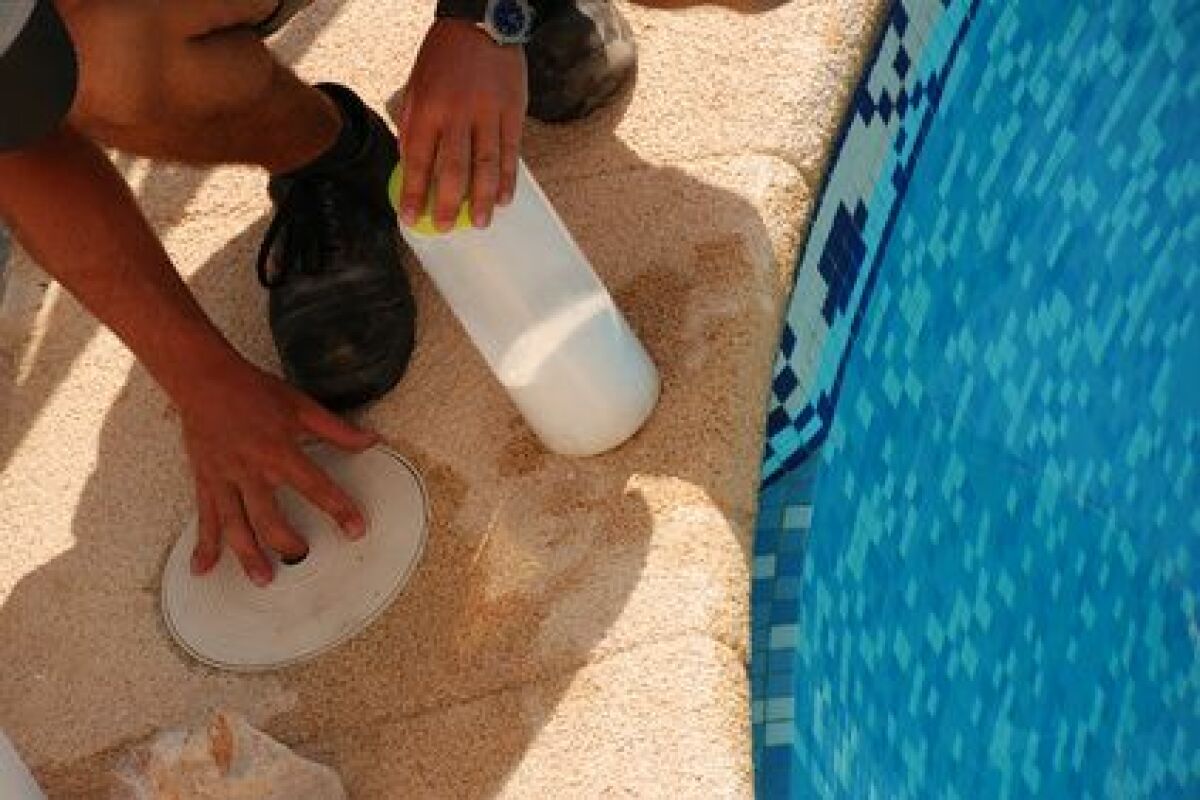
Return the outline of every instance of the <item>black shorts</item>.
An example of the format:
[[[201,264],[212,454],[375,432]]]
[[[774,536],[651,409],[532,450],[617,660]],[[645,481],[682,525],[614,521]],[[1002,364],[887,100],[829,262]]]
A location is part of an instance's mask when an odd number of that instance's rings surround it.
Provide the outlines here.
[[[68,113],[76,91],[78,74],[75,52],[62,21],[49,0],[32,0],[32,9],[28,0],[6,3],[0,23],[0,90],[0,151],[16,149],[26,146],[56,129]]]

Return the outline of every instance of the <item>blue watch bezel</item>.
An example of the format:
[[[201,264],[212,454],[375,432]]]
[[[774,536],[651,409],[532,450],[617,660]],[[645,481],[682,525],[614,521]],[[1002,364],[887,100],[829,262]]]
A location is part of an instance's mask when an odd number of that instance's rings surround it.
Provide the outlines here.
[[[527,0],[487,0],[483,20],[480,24],[496,43],[507,45],[522,45],[528,42],[532,33],[535,13],[534,7]],[[519,12],[520,20],[502,18],[512,12]]]

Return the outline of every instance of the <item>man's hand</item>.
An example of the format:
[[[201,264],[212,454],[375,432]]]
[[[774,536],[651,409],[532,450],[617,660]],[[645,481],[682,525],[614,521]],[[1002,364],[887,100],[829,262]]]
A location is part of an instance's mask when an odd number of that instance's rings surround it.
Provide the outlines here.
[[[344,450],[359,452],[374,444],[377,436],[353,427],[280,380],[237,358],[218,370],[207,371],[191,388],[175,393],[181,414],[184,440],[194,470],[199,521],[198,542],[192,557],[192,572],[200,575],[210,570],[220,558],[222,539],[235,554],[249,578],[260,587],[272,581],[272,563],[263,548],[270,548],[287,561],[305,556],[308,546],[289,524],[276,502],[275,490],[289,486],[335,521],[349,538],[356,539],[365,534],[365,523],[352,498],[313,463],[300,448],[302,440],[321,440]]]
[[[432,25],[420,50],[396,118],[405,172],[400,216],[411,226],[423,212],[431,193],[435,226],[442,230],[450,229],[468,189],[473,223],[479,228],[489,225],[495,204],[508,204],[514,191],[521,133],[527,102],[525,59],[521,47],[500,45],[470,22],[443,18]]]
[[[200,542],[192,564],[197,573],[210,569],[219,556],[222,533],[253,581],[262,585],[272,577],[264,546],[286,557],[304,555],[307,547],[281,516],[272,491],[287,484],[327,513],[352,536],[362,533],[364,523],[350,498],[300,450],[301,439],[316,437],[347,450],[361,450],[373,444],[375,435],[354,429],[278,379],[261,372],[240,357],[203,313],[138,209],[130,191],[104,154],[92,143],[68,127],[39,143],[16,153],[0,153],[0,214],[13,226],[23,244],[45,269],[123,339],[180,409],[185,443],[195,472],[200,521]]]

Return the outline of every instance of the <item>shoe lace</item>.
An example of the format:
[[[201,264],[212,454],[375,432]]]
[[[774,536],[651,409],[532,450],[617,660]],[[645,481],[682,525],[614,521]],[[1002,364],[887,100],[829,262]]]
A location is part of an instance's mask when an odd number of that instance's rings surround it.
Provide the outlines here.
[[[257,256],[256,270],[260,283],[265,287],[270,288],[281,285],[289,273],[300,265],[309,267],[306,271],[315,272],[332,261],[330,257],[340,249],[343,241],[338,204],[337,187],[332,179],[323,176],[297,177],[287,186],[265,234]],[[279,249],[277,258],[270,258],[278,243]]]

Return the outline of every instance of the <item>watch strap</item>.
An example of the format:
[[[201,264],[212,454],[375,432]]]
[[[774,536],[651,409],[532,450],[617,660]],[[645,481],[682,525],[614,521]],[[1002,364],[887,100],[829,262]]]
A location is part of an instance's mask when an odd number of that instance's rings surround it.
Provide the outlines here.
[[[436,18],[462,19],[478,23],[484,22],[488,0],[438,0],[435,12]]]

